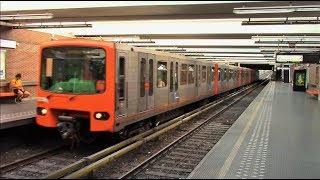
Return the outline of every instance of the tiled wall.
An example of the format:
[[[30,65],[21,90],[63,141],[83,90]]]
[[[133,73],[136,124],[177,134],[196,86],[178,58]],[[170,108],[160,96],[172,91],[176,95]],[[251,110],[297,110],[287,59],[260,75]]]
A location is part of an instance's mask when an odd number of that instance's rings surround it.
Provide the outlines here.
[[[25,89],[31,92],[31,95],[35,95],[38,73],[38,62],[39,46],[40,44],[51,40],[52,35],[51,34],[39,32],[31,30],[19,29],[8,29],[6,30],[1,30],[1,39],[16,41],[17,44],[16,49],[6,49],[6,80],[1,80],[1,92],[8,90],[6,86],[9,81],[18,73],[22,73],[22,82],[26,85]],[[55,35],[55,38],[60,39],[64,39],[69,37],[59,36]]]

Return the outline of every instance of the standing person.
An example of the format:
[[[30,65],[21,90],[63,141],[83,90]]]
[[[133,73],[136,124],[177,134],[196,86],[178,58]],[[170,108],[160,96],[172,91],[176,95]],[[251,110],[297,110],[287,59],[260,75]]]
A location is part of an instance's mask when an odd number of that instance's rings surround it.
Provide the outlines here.
[[[10,86],[13,91],[17,96],[15,100],[16,103],[18,103],[22,101],[22,99],[27,97],[31,95],[30,94],[28,91],[24,90],[23,85],[21,79],[21,73],[17,73],[19,74],[16,74],[15,78],[11,80],[10,85]]]

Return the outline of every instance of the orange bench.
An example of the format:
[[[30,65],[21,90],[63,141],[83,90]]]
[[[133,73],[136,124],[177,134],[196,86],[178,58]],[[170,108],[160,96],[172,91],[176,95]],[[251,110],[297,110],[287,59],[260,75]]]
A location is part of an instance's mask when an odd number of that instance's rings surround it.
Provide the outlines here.
[[[314,89],[309,89],[305,91],[310,94],[312,95],[317,96],[318,96],[319,93],[318,90]]]
[[[4,98],[14,100],[16,98],[16,94],[12,92],[0,92],[0,98],[2,99],[6,99]]]

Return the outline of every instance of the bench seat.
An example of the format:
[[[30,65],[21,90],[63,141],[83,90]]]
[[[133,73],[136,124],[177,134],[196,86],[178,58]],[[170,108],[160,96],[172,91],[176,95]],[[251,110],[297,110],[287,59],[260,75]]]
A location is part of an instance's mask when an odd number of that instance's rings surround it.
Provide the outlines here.
[[[309,89],[305,91],[310,94],[312,95],[317,96],[318,96],[319,93],[318,90],[314,89]]]
[[[12,97],[16,96],[15,93],[11,92],[0,92],[0,97],[11,97],[12,95]]]

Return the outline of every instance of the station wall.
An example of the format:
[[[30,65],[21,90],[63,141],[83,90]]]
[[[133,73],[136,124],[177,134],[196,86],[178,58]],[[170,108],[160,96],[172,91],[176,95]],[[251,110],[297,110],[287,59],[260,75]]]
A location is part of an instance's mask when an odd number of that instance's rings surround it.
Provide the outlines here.
[[[38,73],[38,61],[39,45],[45,42],[52,40],[52,34],[45,33],[31,30],[21,29],[9,29],[3,30],[2,28],[1,33],[1,39],[16,41],[16,49],[5,48],[1,48],[5,53],[5,79],[0,80],[0,91],[5,92],[9,91],[8,84],[13,77],[18,73],[22,73],[22,80],[26,90],[30,91],[30,92],[33,97],[36,93],[36,89]],[[55,35],[55,38],[60,39],[65,39],[71,37],[59,36]]]

